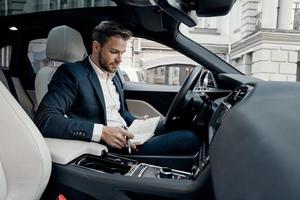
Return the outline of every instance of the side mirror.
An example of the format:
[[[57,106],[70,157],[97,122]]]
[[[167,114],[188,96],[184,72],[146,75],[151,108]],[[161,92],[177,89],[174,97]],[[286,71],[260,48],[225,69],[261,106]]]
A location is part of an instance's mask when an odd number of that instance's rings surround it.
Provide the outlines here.
[[[197,23],[196,16],[200,17],[204,17],[221,16],[226,15],[231,9],[236,0],[151,0],[154,2],[158,5],[167,13],[179,21],[191,27],[197,25]],[[194,11],[196,12],[191,12]]]
[[[217,83],[213,75],[210,71],[206,70],[203,70],[200,76],[200,86],[204,88],[218,88]]]

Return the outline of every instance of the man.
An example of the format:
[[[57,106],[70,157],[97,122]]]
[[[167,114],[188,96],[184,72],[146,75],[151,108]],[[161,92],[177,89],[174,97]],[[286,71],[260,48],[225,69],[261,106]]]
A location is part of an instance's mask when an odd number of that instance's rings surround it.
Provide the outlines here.
[[[135,117],[126,110],[124,100],[123,92],[121,84],[115,74],[122,60],[122,56],[126,49],[128,39],[132,36],[131,32],[115,22],[104,21],[94,28],[92,36],[92,54],[83,60],[75,63],[66,63],[59,67],[52,79],[48,87],[48,91],[39,106],[35,121],[40,130],[45,137],[51,137],[67,139],[75,139],[105,143],[111,152],[126,152],[127,139],[132,139],[133,135],[123,128],[130,125]],[[199,148],[199,143],[197,138],[192,132],[186,131],[173,131],[175,132],[161,134],[150,138],[145,144],[138,147],[132,145],[135,154],[170,155],[195,154]]]

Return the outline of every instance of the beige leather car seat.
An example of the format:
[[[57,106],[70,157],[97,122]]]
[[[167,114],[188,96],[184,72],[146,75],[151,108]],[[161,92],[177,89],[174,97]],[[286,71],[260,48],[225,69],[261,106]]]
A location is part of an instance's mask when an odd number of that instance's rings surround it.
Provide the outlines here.
[[[17,102],[4,85],[0,81],[0,139],[0,200],[11,200],[28,199],[32,200],[39,199],[48,183],[51,171],[51,157],[47,146],[40,132],[30,118]]]
[[[55,61],[64,62],[74,62],[82,59],[86,55],[86,51],[83,40],[80,33],[74,29],[70,27],[64,25],[60,26],[54,28],[49,32],[46,46],[46,57],[51,60]],[[42,99],[48,90],[48,85],[51,79],[57,68],[58,67],[52,66],[48,66],[41,68],[38,72],[36,76],[35,83],[35,89],[37,101],[38,106]]]

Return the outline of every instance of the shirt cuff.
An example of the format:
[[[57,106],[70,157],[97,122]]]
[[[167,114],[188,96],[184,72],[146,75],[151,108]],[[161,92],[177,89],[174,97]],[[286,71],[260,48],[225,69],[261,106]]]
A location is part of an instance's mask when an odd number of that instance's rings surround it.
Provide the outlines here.
[[[92,139],[92,141],[96,142],[100,142],[102,134],[103,126],[102,124],[94,124]]]

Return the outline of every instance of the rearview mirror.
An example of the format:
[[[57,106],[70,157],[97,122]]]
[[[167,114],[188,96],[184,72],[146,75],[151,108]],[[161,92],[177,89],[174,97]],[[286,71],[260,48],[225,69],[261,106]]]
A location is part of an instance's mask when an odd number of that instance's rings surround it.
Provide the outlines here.
[[[197,16],[202,17],[219,16],[226,15],[231,9],[235,1],[236,0],[197,0],[196,5],[196,10]]]
[[[205,17],[220,16],[225,15],[229,12],[233,5],[236,0],[152,0],[155,2],[167,13],[174,18],[190,27],[198,25],[197,24],[197,16],[201,17]]]
[[[190,27],[196,26],[197,24],[197,17],[195,13],[190,10],[186,7],[181,4],[180,1],[176,0],[158,0],[157,3],[164,11],[174,18]]]

